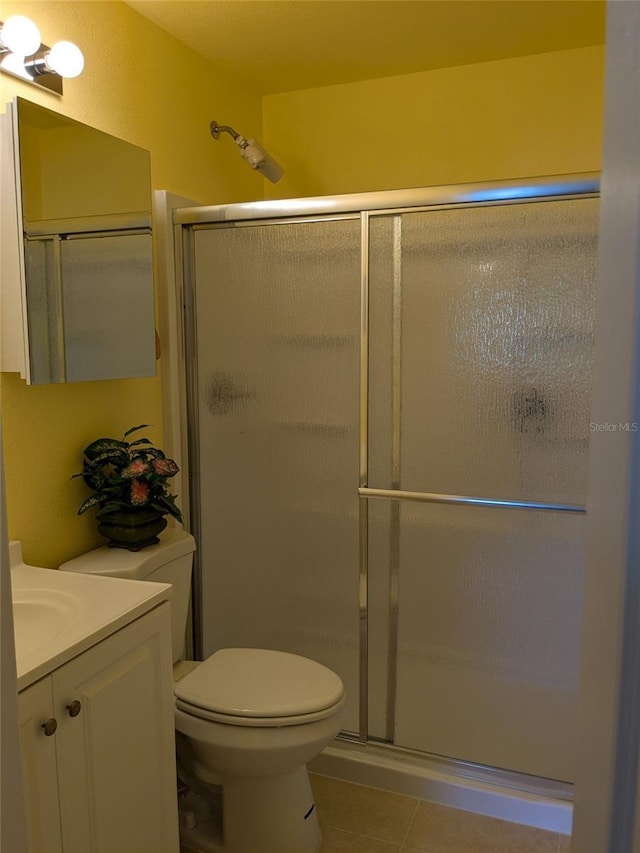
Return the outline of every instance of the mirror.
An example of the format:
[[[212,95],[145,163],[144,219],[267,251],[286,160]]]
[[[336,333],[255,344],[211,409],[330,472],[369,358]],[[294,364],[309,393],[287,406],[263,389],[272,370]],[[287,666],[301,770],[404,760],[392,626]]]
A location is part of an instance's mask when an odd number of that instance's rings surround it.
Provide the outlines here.
[[[24,287],[29,361],[27,381],[33,384],[150,376],[155,375],[155,348],[152,251],[150,155],[146,150],[18,97],[11,107],[17,183],[18,220],[22,222]]]

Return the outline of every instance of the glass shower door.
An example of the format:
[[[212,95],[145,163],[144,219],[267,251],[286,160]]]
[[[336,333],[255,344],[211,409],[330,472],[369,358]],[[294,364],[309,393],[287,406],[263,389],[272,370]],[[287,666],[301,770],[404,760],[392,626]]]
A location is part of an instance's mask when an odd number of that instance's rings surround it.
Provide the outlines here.
[[[215,227],[195,230],[195,320],[197,340],[200,554],[202,651],[206,657],[219,647],[248,646],[278,649],[308,656],[334,669],[345,682],[349,703],[348,729],[358,729],[358,694],[358,450],[360,221],[355,217],[345,219]]]
[[[369,488],[409,492],[408,500],[369,500],[370,730],[372,735],[407,748],[564,781],[573,779],[584,524],[586,489],[597,219],[597,199],[575,199],[372,216],[370,235],[369,421]]]

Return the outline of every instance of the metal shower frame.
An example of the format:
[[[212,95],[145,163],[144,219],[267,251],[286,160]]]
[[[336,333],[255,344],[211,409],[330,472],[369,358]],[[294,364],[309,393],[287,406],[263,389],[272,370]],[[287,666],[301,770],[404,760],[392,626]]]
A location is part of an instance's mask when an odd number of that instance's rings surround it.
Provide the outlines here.
[[[190,482],[189,511],[191,529],[198,542],[201,525],[198,480],[199,465],[197,433],[198,415],[197,339],[194,307],[195,283],[193,232],[201,229],[238,227],[358,218],[361,222],[359,460],[358,502],[359,506],[359,732],[344,735],[361,743],[377,742],[369,736],[368,696],[368,506],[371,499],[390,499],[392,510],[392,538],[399,536],[399,519],[393,514],[403,500],[431,503],[483,506],[568,513],[585,513],[586,507],[581,505],[509,500],[399,490],[398,470],[400,401],[397,392],[393,394],[392,484],[395,488],[379,489],[368,486],[369,332],[369,225],[372,216],[398,215],[394,227],[394,255],[400,252],[400,215],[409,212],[599,197],[600,179],[598,172],[539,178],[410,189],[184,208],[174,209],[173,218],[179,295],[184,306],[184,339],[187,393],[183,457],[189,459]],[[386,742],[391,748],[416,755],[423,754],[393,746],[395,661],[399,617],[397,594],[399,565],[391,565],[390,589],[389,667],[386,724]],[[194,565],[194,628],[196,653],[202,657],[202,569],[197,550]],[[511,778],[521,780],[515,787],[570,798],[570,785],[534,779],[523,774],[510,773]],[[502,778],[507,772],[452,759],[435,759],[448,766],[463,771],[463,775],[484,779]],[[394,387],[399,388],[399,314],[393,309],[392,348]],[[393,280],[392,289],[394,306],[399,305],[400,282]]]

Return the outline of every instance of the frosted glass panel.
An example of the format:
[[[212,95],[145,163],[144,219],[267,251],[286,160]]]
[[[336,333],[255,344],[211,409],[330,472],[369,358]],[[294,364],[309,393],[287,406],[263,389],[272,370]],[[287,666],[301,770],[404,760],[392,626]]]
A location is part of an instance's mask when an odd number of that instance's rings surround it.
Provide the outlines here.
[[[401,488],[414,491],[574,503],[585,502],[598,203],[595,198],[401,214],[372,220],[370,285],[371,339],[370,486],[389,488],[394,480],[390,447],[394,424],[401,438]],[[394,416],[392,351],[394,326],[402,341],[396,357],[398,389]]]
[[[29,286],[26,290],[30,355],[30,378],[32,384],[64,382],[65,378],[61,294],[56,258],[56,249],[60,241],[56,238],[42,240],[25,240],[25,255],[26,273],[29,280]]]
[[[61,272],[63,285],[64,331],[67,381],[74,381],[151,376],[155,375],[155,343],[151,235],[147,233],[61,240]]]
[[[280,649],[308,656],[334,669],[345,681],[349,699],[348,729],[358,728],[358,522],[357,518],[359,345],[359,221],[348,220],[199,230],[195,232],[196,314],[197,318],[203,640],[205,656],[224,646],[253,646]]]
[[[565,781],[574,779],[577,742],[575,738],[576,722],[585,516],[578,514],[511,510],[402,502],[400,536],[399,613],[395,744],[436,754]],[[388,554],[383,547],[370,550],[372,596],[371,629],[380,638],[372,650],[372,719],[380,726],[382,685],[387,672],[384,647],[387,623],[380,597],[388,587]],[[370,501],[370,527],[378,542],[390,537],[390,501]]]
[[[197,378],[199,479],[198,490],[203,654],[225,646],[261,646],[309,655],[341,674],[349,699],[347,730],[358,730],[359,664],[358,550],[360,221],[336,220],[211,225],[193,228]],[[598,200],[580,199],[391,214],[371,213],[369,243],[369,486],[551,503],[585,502]],[[563,781],[574,779],[576,706],[585,517],[581,514],[376,500],[369,500],[368,683],[369,735],[405,748]]]

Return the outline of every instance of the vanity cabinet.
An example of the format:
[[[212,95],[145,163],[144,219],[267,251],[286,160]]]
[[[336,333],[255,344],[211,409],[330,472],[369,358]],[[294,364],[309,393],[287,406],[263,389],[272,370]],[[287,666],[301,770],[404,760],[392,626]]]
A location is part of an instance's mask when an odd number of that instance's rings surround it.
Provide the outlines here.
[[[26,807],[32,853],[177,853],[178,841],[169,605],[165,602],[19,693],[19,701]]]

